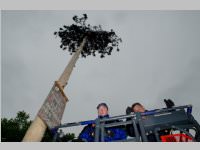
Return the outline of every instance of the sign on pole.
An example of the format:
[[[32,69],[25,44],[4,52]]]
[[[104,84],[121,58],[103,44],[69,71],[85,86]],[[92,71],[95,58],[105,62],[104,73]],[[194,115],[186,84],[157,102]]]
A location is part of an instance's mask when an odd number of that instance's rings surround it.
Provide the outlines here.
[[[64,93],[62,88],[56,80],[55,83],[46,99],[38,113],[38,115],[47,125],[50,129],[61,124],[61,120],[63,115],[66,104],[66,103],[68,100],[68,99]]]

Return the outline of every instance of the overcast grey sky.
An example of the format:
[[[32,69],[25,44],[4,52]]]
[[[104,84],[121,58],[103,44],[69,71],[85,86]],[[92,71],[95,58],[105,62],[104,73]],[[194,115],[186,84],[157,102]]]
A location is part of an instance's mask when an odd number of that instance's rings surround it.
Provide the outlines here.
[[[97,117],[96,108],[97,104],[101,102],[106,102],[110,107],[110,116],[124,114],[127,106],[135,102],[142,102],[147,109],[151,109],[165,107],[163,100],[165,98],[169,98],[173,99],[176,105],[192,104],[194,117],[200,122],[200,42],[200,11],[2,11],[2,101],[1,105],[2,117],[15,117],[17,112],[24,109],[33,119],[40,108],[53,85],[54,81],[58,79],[71,57],[67,51],[62,51],[59,47],[60,43],[60,39],[54,37],[53,32],[57,30],[64,25],[69,25],[73,23],[72,18],[75,15],[88,14],[88,22],[92,25],[97,25],[101,24],[103,29],[109,30],[113,28],[123,41],[120,46],[120,52],[113,52],[113,54],[103,59],[96,57],[80,58],[77,63],[65,91],[69,101],[66,106],[62,122],[69,122],[93,119]],[[79,132],[78,128],[75,132]]]

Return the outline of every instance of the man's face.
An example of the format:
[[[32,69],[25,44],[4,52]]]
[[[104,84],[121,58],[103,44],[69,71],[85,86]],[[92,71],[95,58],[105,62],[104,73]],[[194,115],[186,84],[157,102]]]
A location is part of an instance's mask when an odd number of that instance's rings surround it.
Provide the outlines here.
[[[140,105],[136,105],[133,109],[133,112],[145,112],[145,108],[144,107]]]
[[[98,110],[98,116],[103,116],[108,115],[108,109],[104,106],[100,106]]]

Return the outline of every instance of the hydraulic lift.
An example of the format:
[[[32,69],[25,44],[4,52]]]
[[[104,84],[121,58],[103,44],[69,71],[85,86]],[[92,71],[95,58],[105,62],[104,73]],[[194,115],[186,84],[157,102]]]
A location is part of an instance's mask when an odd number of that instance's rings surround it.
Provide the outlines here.
[[[105,130],[107,128],[113,127],[124,126],[131,124],[133,127],[135,133],[134,137],[127,138],[126,140],[114,141],[115,142],[150,142],[148,135],[152,133],[155,137],[155,141],[158,142],[200,142],[200,126],[198,122],[194,118],[192,114],[192,105],[186,105],[184,106],[180,106],[169,108],[165,108],[148,111],[141,113],[133,113],[128,115],[124,115],[116,116],[104,119],[89,120],[85,121],[77,122],[62,124],[52,129],[54,132],[54,141],[59,141],[60,135],[60,130],[58,129],[69,127],[78,126],[82,125],[95,124],[95,142],[103,142],[106,135]],[[159,132],[164,130],[167,130],[171,132],[167,135],[160,135]],[[104,123],[110,121],[118,121],[119,122],[108,123]]]

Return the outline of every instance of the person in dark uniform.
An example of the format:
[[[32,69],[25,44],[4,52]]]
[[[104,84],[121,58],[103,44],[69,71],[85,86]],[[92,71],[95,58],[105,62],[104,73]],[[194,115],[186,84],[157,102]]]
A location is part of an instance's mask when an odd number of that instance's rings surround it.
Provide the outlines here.
[[[142,113],[146,111],[147,111],[143,105],[138,102],[135,103],[131,106],[133,107],[127,107],[126,112],[126,114],[130,114],[132,112],[138,112]],[[128,136],[133,137],[135,137],[135,134],[134,129],[132,124],[128,124],[127,126],[126,124],[126,129]],[[147,135],[147,138],[149,142],[155,142],[157,141],[154,133],[151,133]],[[174,106],[174,105],[173,101],[169,100],[168,102],[168,100],[164,100],[165,104],[166,102],[167,108],[170,108]],[[158,132],[159,136],[166,135],[168,135],[170,132],[170,130],[162,130]],[[137,127],[139,131],[139,135],[140,133],[139,126],[137,123]],[[129,120],[131,119],[126,119]]]
[[[106,142],[110,142],[118,140],[125,140],[127,136],[126,134],[126,130],[122,127],[120,126],[116,126],[118,127],[113,127],[105,128],[105,134],[104,141]],[[83,141],[90,142],[94,142],[95,134],[95,124],[90,124],[86,126],[85,126],[79,135],[79,137],[77,137]],[[97,107],[98,114],[98,118],[102,119],[105,118],[109,118],[108,109],[108,107],[106,103],[100,103]],[[113,121],[112,121],[108,121],[104,124],[113,123]],[[100,137],[99,139],[101,139]]]

